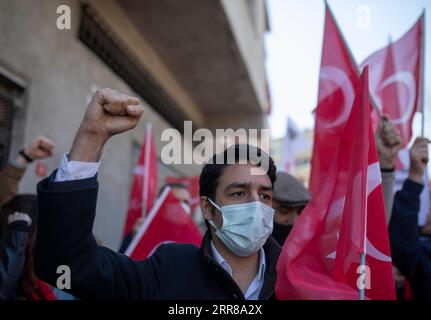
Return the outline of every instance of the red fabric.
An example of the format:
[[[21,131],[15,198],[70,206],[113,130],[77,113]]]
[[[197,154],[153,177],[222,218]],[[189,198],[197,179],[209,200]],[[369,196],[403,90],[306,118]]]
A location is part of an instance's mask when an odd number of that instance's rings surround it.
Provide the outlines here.
[[[354,263],[359,263],[360,254],[364,253],[365,246],[364,242],[366,230],[367,190],[368,166],[371,165],[368,158],[369,150],[369,111],[368,76],[368,69],[364,69],[364,73],[360,80],[360,91],[356,93],[356,97],[352,109],[348,124],[351,128],[353,135],[356,139],[352,140],[352,154],[339,154],[351,158],[345,162],[349,162],[347,177],[347,187],[341,224],[340,228],[339,237],[334,269],[334,273],[339,280],[347,283],[353,287],[355,286],[357,278],[356,270],[350,270]]]
[[[166,183],[170,184],[171,183],[180,183],[186,186],[188,189],[190,193],[191,197],[191,204],[190,202],[191,211],[193,214],[198,204],[199,206],[199,176],[187,177],[174,177],[168,176],[166,179]]]
[[[315,193],[333,163],[332,156],[338,148],[354,98],[354,89],[357,85],[358,75],[356,64],[351,57],[349,51],[337,26],[329,7],[326,7],[324,36],[323,43],[321,63],[318,96],[318,104],[315,115],[317,120],[314,136],[313,156],[311,161],[312,169],[310,177],[310,192]]]
[[[384,114],[388,114],[391,120],[400,131],[403,142],[403,147],[407,146],[412,136],[412,124],[414,113],[419,110],[421,105],[422,87],[421,66],[423,59],[423,45],[424,15],[422,15],[411,29],[398,40],[379,50],[367,58],[360,66],[369,65],[370,71],[370,90],[376,104],[381,109]],[[378,123],[378,117],[377,112],[373,110],[374,127],[376,128]]]
[[[138,218],[143,217],[151,210],[157,196],[158,188],[158,162],[157,155],[153,139],[153,134],[151,125],[148,124],[138,163],[135,168],[126,221],[123,233],[123,237],[132,231],[133,225]]]
[[[320,185],[316,185],[312,199],[300,216],[285,243],[277,265],[276,295],[280,299],[359,299],[357,283],[359,276],[356,272],[359,265],[359,253],[366,249],[366,264],[371,272],[371,288],[365,290],[366,299],[395,299],[395,292],[381,183],[381,179],[373,133],[369,120],[370,115],[367,88],[366,73],[355,87],[356,98],[349,112],[347,120],[342,126],[344,130],[328,127],[326,118],[322,119],[321,104],[316,111],[316,133],[320,138],[313,152],[319,152],[318,156],[332,159],[326,163],[327,172],[323,174],[313,169],[313,174],[321,174]],[[338,141],[338,146],[333,146],[333,140]],[[333,106],[324,105],[325,109]]]
[[[179,200],[173,194],[169,187],[162,194],[147,217],[141,228],[126,251],[126,254],[132,258],[138,260],[147,258],[160,244],[169,242],[190,243],[200,247],[202,235],[190,216],[186,211]]]
[[[38,279],[37,284],[37,288],[33,291],[32,295],[31,300],[57,300],[57,299],[50,286],[46,283]]]
[[[410,284],[408,280],[406,279],[405,278],[403,285],[404,296],[404,300],[414,300],[413,292]]]

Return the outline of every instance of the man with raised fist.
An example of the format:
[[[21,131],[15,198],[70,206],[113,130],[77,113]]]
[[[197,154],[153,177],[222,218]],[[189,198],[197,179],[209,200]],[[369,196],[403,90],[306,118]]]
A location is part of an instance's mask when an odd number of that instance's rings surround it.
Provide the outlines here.
[[[38,185],[40,212],[35,265],[38,276],[52,285],[56,283],[58,266],[67,265],[71,271],[71,293],[79,298],[138,299],[223,299],[252,300],[273,298],[276,276],[276,265],[281,248],[271,237],[273,223],[272,194],[276,170],[273,160],[260,149],[246,145],[235,145],[233,163],[226,160],[233,153],[227,149],[222,154],[216,155],[203,167],[200,179],[200,205],[208,227],[200,248],[190,244],[169,243],[160,245],[150,257],[142,261],[135,261],[126,256],[97,245],[92,233],[97,201],[98,184],[96,175],[103,147],[111,136],[135,128],[144,110],[138,100],[110,89],[104,89],[97,92],[90,104],[75,138],[70,154],[64,156],[58,170]],[[222,164],[215,158],[224,160]]]

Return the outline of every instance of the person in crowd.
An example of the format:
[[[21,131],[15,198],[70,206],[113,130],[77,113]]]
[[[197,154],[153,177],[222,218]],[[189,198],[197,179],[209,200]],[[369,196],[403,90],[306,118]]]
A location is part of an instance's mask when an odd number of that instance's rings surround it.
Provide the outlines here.
[[[23,268],[25,260],[25,252],[28,236],[28,231],[31,224],[31,218],[25,213],[16,212],[8,216],[1,217],[3,221],[0,221],[0,300],[7,300],[15,298],[17,295],[18,287],[20,283],[20,278]],[[5,229],[3,233],[1,229]]]
[[[276,175],[276,181],[274,185],[273,202],[273,207],[275,211],[274,218],[274,226],[272,235],[278,243],[279,243],[282,247],[297,218],[310,200],[311,196],[310,192],[304,187],[302,183],[293,176],[285,172],[278,171]]]
[[[51,300],[57,299],[50,286],[36,277],[34,270],[34,249],[36,233],[36,226],[38,207],[36,195],[23,194],[15,197],[4,205],[1,214],[0,237],[2,240],[2,244],[0,248],[0,299]]]
[[[98,163],[104,145],[112,135],[127,131],[135,127],[144,111],[139,100],[110,89],[97,90],[88,107],[69,154],[65,155],[59,169],[38,185],[40,211],[36,250],[36,270],[38,277],[54,285],[57,279],[56,268],[64,263],[71,268],[71,292],[82,298],[139,299],[273,299],[276,276],[276,265],[281,247],[270,237],[273,226],[272,191],[276,176],[276,168],[272,159],[260,149],[246,145],[234,145],[235,161],[231,165],[226,162],[230,149],[214,157],[203,167],[200,177],[200,205],[209,228],[199,248],[189,244],[162,244],[147,260],[135,261],[126,256],[97,245],[92,234],[98,188],[97,177]],[[74,166],[79,161],[81,172]],[[218,164],[220,158],[224,160],[222,164]]]
[[[164,191],[167,187],[170,187],[174,196],[187,207],[189,207],[192,199],[191,196],[189,189],[184,184],[180,183],[167,183],[169,184],[165,184],[160,188],[158,196],[160,196]]]
[[[395,177],[395,165],[398,154],[402,144],[402,140],[398,129],[390,122],[389,117],[385,115],[381,119],[375,134],[375,138],[382,178],[382,184],[387,225],[389,224],[392,210],[394,193]]]
[[[44,137],[38,137],[26,148],[22,149],[14,159],[8,163],[4,169],[0,171],[0,207],[4,204],[12,199],[17,193],[19,183],[23,176],[28,165],[35,160],[40,160],[53,156],[54,145],[50,140]]]
[[[164,190],[168,187],[170,187],[174,196],[181,202],[183,203],[185,207],[189,209],[190,213],[190,207],[191,195],[188,189],[184,184],[178,183],[167,184],[163,185],[159,192],[158,196],[160,196]],[[133,226],[131,232],[125,236],[120,247],[119,252],[122,253],[126,252],[127,249],[134,237],[136,235],[143,224],[145,219],[144,217],[137,218]]]
[[[418,226],[418,216],[420,205],[420,197],[423,187],[423,177],[428,160],[428,145],[430,141],[423,137],[417,137],[410,150],[410,162],[409,175],[403,184],[402,189],[395,194],[391,221],[389,227],[389,232],[393,263],[408,280],[411,286],[413,293],[415,299],[421,299],[431,300],[431,249],[428,241],[423,241],[423,237]]]

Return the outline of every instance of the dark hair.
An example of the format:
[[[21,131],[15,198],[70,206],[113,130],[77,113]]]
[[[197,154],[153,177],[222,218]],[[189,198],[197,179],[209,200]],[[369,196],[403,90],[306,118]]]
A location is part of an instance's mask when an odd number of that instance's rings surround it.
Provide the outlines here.
[[[28,214],[32,220],[31,226],[30,226],[25,254],[25,260],[18,286],[17,291],[18,296],[24,297],[28,299],[32,299],[32,294],[37,287],[37,278],[34,271],[34,250],[35,246],[38,210],[38,203],[36,195],[29,194],[16,195],[15,197],[3,206],[1,214],[2,220],[0,223],[0,237],[1,239],[8,225],[8,216],[16,212],[20,212]]]
[[[219,183],[219,179],[222,175],[226,167],[233,163],[228,163],[228,156],[234,152],[234,163],[243,163],[245,162],[254,164],[262,168],[262,161],[258,160],[266,157],[265,162],[269,165],[266,172],[271,181],[272,186],[273,188],[276,178],[276,167],[272,158],[260,148],[246,144],[236,144],[226,149],[222,153],[216,154],[206,163],[202,170],[200,175],[199,186],[200,187],[199,192],[200,196],[205,196],[215,200],[215,193]],[[208,222],[205,218],[205,223],[208,229],[210,228]],[[255,160],[254,156],[258,157]]]

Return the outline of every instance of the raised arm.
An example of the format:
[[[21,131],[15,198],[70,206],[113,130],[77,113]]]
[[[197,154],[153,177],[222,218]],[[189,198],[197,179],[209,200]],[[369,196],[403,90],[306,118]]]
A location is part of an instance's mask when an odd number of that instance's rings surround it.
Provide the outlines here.
[[[402,143],[402,140],[398,130],[390,122],[388,116],[383,116],[380,122],[375,135],[376,143],[381,170],[383,191],[387,225],[389,224],[391,217],[394,193],[395,175],[395,162]]]
[[[421,244],[418,223],[418,215],[420,207],[420,197],[423,187],[423,182],[422,178],[428,161],[428,140],[424,138],[417,138],[410,150],[410,162],[409,177],[404,183],[402,189],[395,194],[393,210],[391,222],[389,228],[389,232],[393,262],[408,279],[412,286],[416,298],[424,298],[431,299],[431,264],[428,257]]]
[[[157,286],[154,257],[142,262],[136,262],[107,248],[98,246],[92,234],[97,198],[98,184],[96,175],[87,177],[89,171],[81,175],[72,168],[73,164],[84,167],[98,162],[105,144],[111,136],[135,128],[143,112],[143,108],[137,99],[110,89],[98,90],[88,108],[77,133],[69,156],[63,160],[60,170],[72,170],[75,174],[54,172],[49,178],[42,181],[38,186],[40,212],[36,247],[35,264],[37,275],[42,279],[55,286],[60,275],[56,272],[59,266],[66,266],[70,268],[71,290],[66,290],[81,298],[103,298],[118,299],[155,298]],[[140,286],[143,280],[146,286]]]
[[[48,139],[42,136],[40,136],[33,141],[29,146],[25,148],[9,163],[6,166],[0,173],[0,207],[10,200],[17,194],[19,183],[23,176],[28,165],[34,160],[44,159],[52,156],[54,147],[54,144]]]

